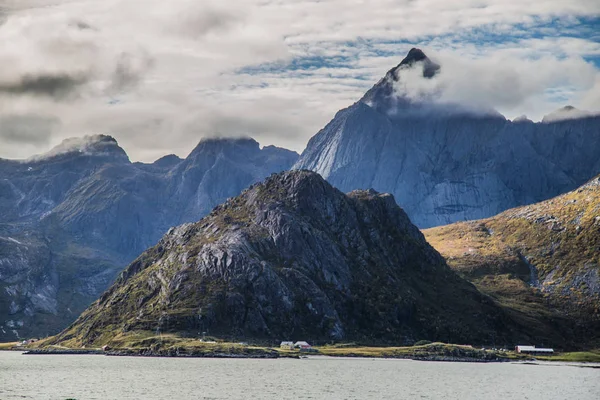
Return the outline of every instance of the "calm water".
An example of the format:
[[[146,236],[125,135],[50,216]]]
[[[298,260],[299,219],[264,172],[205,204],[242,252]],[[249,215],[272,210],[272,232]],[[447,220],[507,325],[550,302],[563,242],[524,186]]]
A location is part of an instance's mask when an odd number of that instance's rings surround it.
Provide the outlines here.
[[[299,360],[188,359],[119,357],[96,356],[92,355],[54,356],[48,355],[26,356],[16,352],[0,352],[0,399],[134,399],[245,399],[511,399],[561,399],[600,400],[600,369],[582,368],[564,365],[483,364],[422,362],[405,360],[337,359],[316,357]]]

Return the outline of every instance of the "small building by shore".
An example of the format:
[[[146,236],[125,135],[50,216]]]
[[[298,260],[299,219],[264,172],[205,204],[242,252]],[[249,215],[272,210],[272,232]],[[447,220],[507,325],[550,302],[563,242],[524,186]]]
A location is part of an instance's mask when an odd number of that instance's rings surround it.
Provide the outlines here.
[[[514,350],[518,353],[536,355],[550,355],[554,354],[554,350],[551,348],[537,348],[536,346],[524,345],[517,345]]]
[[[282,349],[289,350],[293,350],[294,348],[294,343],[290,341],[282,341],[280,344],[280,348]]]
[[[308,350],[312,349],[312,347],[308,342],[304,341],[299,341],[294,344],[294,347],[299,349],[302,350]]]

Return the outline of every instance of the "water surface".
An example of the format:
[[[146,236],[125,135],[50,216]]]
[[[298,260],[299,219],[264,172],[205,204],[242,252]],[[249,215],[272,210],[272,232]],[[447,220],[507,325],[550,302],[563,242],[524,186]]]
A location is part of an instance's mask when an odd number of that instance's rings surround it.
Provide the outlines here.
[[[488,364],[427,362],[379,359],[346,359],[319,357],[297,360],[166,358],[110,357],[98,355],[23,355],[17,352],[0,352],[0,399],[119,399],[171,400],[194,399],[264,399],[268,400],[291,399],[454,399],[469,400],[492,399],[561,399],[600,400],[600,369],[584,368],[562,364],[527,365],[508,363],[492,363]]]

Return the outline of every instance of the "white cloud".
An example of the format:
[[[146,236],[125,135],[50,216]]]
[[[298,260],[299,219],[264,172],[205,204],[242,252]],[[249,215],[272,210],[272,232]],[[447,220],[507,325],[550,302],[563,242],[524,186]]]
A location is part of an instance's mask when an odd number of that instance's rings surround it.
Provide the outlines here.
[[[26,132],[27,146],[10,145],[0,134],[0,157],[22,158],[42,151],[66,137],[97,133],[114,134],[133,160],[149,160],[170,152],[185,156],[202,136],[250,134],[264,144],[275,144],[301,151],[308,139],[342,108],[357,100],[376,81],[401,60],[411,45],[396,45],[390,41],[411,41],[443,60],[444,96],[491,105],[510,115],[524,113],[537,118],[557,107],[564,95],[575,105],[597,107],[598,69],[581,58],[600,54],[600,46],[592,39],[575,38],[579,16],[600,16],[600,2],[593,0],[541,0],[536,2],[467,0],[449,2],[441,0],[324,0],[238,0],[234,2],[179,0],[164,1],[156,0],[0,0],[0,14],[6,13],[4,23],[0,16],[0,64],[12,66],[0,70],[0,116],[35,116],[32,129]],[[274,68],[250,74],[238,72],[240,68],[268,63],[280,65],[301,57],[344,58],[340,66],[318,65],[308,70]],[[504,35],[539,33],[528,39],[481,42],[481,33]],[[50,128],[40,128],[40,121],[53,121]]]
[[[458,56],[453,52],[431,52],[430,57],[443,66],[440,71],[433,79],[423,78],[421,70],[417,67],[400,71],[399,81],[395,85],[398,93],[419,101],[426,100],[446,104],[459,104],[473,110],[487,111],[495,109],[509,116],[516,116],[526,113],[531,118],[538,120],[553,109],[543,98],[548,96],[547,88],[571,88],[572,91],[586,93],[587,89],[592,87],[599,74],[597,68],[577,56],[562,58],[541,53],[538,58],[530,58],[515,49],[499,49],[480,58],[467,58]]]

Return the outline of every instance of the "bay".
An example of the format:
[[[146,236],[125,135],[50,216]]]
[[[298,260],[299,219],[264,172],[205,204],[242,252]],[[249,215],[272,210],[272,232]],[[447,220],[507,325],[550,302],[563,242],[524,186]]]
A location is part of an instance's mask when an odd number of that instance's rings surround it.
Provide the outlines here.
[[[561,399],[600,400],[600,369],[584,368],[576,364],[541,363],[537,365],[518,363],[461,363],[423,362],[406,360],[311,357],[307,359],[228,359],[113,357],[99,355],[24,355],[17,352],[0,352],[0,400],[23,399],[147,399],[211,399],[263,399],[267,400],[284,399],[459,399],[463,400],[496,399]]]

